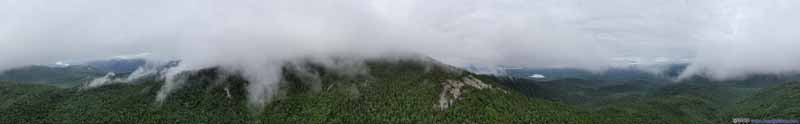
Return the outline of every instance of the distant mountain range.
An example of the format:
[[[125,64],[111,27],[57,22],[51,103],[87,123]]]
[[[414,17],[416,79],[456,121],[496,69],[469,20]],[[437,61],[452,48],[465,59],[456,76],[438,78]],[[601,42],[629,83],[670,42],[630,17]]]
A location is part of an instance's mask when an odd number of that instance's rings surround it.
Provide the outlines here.
[[[25,66],[27,67],[16,68],[0,73],[0,80],[19,82],[26,83],[47,84],[65,88],[77,86],[83,83],[88,82],[96,78],[101,77],[109,73],[124,74],[128,74],[133,72],[147,63],[145,59],[136,58],[128,59],[120,59],[116,58],[114,59],[91,61],[86,63],[72,64],[62,64],[55,66],[41,65]]]
[[[107,60],[93,61],[86,63],[86,65],[98,70],[102,72],[125,73],[129,73],[133,72],[148,62],[144,59],[135,58],[133,59],[111,59]]]
[[[720,81],[698,76],[683,80],[674,80],[688,64],[675,64],[662,72],[656,73],[646,72],[633,69],[611,69],[604,73],[593,73],[577,69],[528,69],[524,68],[510,69],[506,71],[509,76],[500,81],[509,88],[519,91],[529,97],[540,98],[572,105],[602,113],[631,115],[633,119],[640,119],[651,120],[646,123],[729,123],[732,118],[746,117],[760,119],[769,119],[780,118],[789,119],[800,118],[800,108],[800,104],[794,104],[800,97],[792,97],[797,95],[795,85],[800,79],[800,75],[773,75],[769,74],[751,75],[740,79]],[[549,79],[534,78],[530,75],[544,75]]]

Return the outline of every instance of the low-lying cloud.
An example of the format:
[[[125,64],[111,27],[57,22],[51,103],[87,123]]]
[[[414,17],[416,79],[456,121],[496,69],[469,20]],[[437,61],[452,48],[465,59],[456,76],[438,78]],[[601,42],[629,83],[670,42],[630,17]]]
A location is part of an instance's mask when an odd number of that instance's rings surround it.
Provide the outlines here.
[[[453,65],[510,65],[532,67],[562,67],[579,68],[597,71],[609,68],[617,57],[630,57],[690,59],[691,65],[683,77],[699,74],[704,74],[723,79],[755,73],[786,73],[800,70],[800,50],[793,48],[799,45],[795,22],[800,22],[800,2],[788,0],[759,1],[737,0],[726,1],[622,0],[593,1],[573,0],[440,0],[434,1],[412,0],[236,0],[226,1],[204,0],[110,0],[96,1],[74,0],[1,0],[0,5],[0,70],[34,64],[47,64],[69,59],[98,57],[147,52],[182,60],[181,65],[175,69],[190,70],[214,66],[226,67],[243,73],[245,78],[262,86],[249,87],[254,90],[266,90],[278,80],[279,64],[291,59],[309,56],[347,55],[352,56],[378,56],[388,53],[402,52],[422,54]]]

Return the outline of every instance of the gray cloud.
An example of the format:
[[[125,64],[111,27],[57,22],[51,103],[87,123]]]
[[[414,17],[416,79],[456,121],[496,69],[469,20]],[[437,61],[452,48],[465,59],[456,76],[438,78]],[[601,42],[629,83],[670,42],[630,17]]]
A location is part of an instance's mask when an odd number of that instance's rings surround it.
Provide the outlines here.
[[[709,14],[715,17],[710,19],[707,25],[700,29],[699,39],[705,41],[700,43],[694,63],[682,77],[698,74],[704,74],[720,80],[743,77],[748,74],[776,74],[797,73],[800,69],[800,49],[796,49],[800,44],[797,27],[800,20],[800,13],[797,13],[800,2],[783,0],[767,1],[757,1],[735,0],[718,3],[712,6],[713,10]]]
[[[572,67],[599,71],[609,68],[615,57],[634,57],[692,59],[693,63],[686,75],[709,73],[713,76],[725,79],[751,73],[781,73],[798,71],[800,55],[793,47],[798,45],[793,27],[800,17],[794,13],[799,2],[786,0],[758,1],[735,0],[731,1],[619,0],[595,1],[573,0],[440,0],[434,1],[412,0],[354,0],[332,1],[310,0],[242,0],[224,1],[202,0],[139,0],[135,1],[117,0],[92,1],[74,0],[47,1],[43,0],[1,0],[0,5],[0,70],[32,64],[46,64],[69,59],[90,58],[147,52],[184,60],[177,71],[190,70],[213,66],[223,66],[242,72],[248,80],[259,83],[250,87],[252,94],[270,94],[279,74],[277,65],[288,60],[308,56],[346,55],[355,56],[378,56],[386,53],[403,52],[423,54],[456,66],[473,64],[490,65],[515,65],[533,67]]]

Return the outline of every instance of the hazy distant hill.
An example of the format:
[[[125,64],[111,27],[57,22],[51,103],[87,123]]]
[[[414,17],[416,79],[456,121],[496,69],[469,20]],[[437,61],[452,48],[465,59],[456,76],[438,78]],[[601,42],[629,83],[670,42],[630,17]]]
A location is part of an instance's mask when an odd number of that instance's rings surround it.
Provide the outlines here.
[[[93,80],[95,78],[103,76],[110,72],[118,74],[125,74],[133,72],[147,62],[143,59],[111,59],[105,60],[92,61],[85,64],[81,64],[64,66],[50,66],[38,65],[16,68],[0,73],[0,80],[11,81],[22,83],[27,83],[44,84],[56,86],[64,88],[74,87],[86,82]]]
[[[106,73],[89,66],[72,65],[74,66],[61,67],[41,66],[31,66],[13,69],[0,73],[0,80],[11,81],[22,83],[47,84],[64,88],[73,87],[85,82],[90,81],[95,78],[105,75]]]
[[[791,89],[798,89],[791,86],[796,83],[781,84],[781,82],[798,80],[798,75],[771,75],[767,74],[753,75],[740,79],[717,81],[698,76],[677,82],[659,75],[618,70],[614,73],[594,74],[585,71],[565,69],[533,70],[523,70],[510,71],[516,78],[504,78],[503,84],[530,97],[540,98],[572,105],[607,115],[627,115],[626,117],[636,120],[645,120],[649,123],[728,123],[733,117],[771,118],[780,117],[788,119],[797,118],[800,109],[795,109],[798,101],[790,95],[799,93],[793,93]],[[531,73],[548,74],[556,74],[555,78],[545,79],[530,78],[525,76]],[[681,69],[677,66],[660,74],[675,75]]]
[[[144,59],[123,59],[113,58],[115,59],[101,60],[88,62],[86,65],[94,68],[102,72],[127,73],[130,73],[134,71],[140,67],[146,64],[148,62]]]
[[[522,68],[504,69],[503,71],[509,75],[507,76],[520,77],[529,77],[535,74],[542,75],[551,80],[556,79],[572,79],[595,80],[607,80],[611,81],[616,80],[643,80],[664,82],[669,81],[679,76],[679,74],[689,65],[685,64],[673,64],[669,65],[665,65],[664,68],[656,72],[650,72],[635,68],[611,68],[602,72],[591,72],[586,70],[569,68]]]

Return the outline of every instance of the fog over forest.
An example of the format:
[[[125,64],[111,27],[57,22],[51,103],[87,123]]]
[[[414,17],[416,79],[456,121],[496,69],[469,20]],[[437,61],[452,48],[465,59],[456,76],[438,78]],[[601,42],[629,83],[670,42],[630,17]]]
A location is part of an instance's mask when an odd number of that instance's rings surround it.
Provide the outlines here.
[[[152,53],[170,59],[183,60],[180,68],[188,70],[213,66],[225,66],[270,80],[269,75],[276,75],[278,63],[305,56],[379,56],[389,53],[413,53],[428,56],[454,66],[475,65],[506,65],[528,67],[558,67],[577,68],[599,71],[609,68],[616,58],[633,57],[646,59],[689,60],[690,65],[682,77],[703,74],[719,79],[728,79],[750,74],[776,74],[800,71],[800,45],[797,27],[800,20],[800,1],[784,0],[684,0],[611,0],[597,1],[575,0],[441,0],[433,1],[411,0],[344,0],[334,1],[312,0],[241,0],[225,1],[203,0],[105,0],[97,1],[75,0],[0,0],[0,70],[36,64],[51,64],[59,61],[143,53]]]

